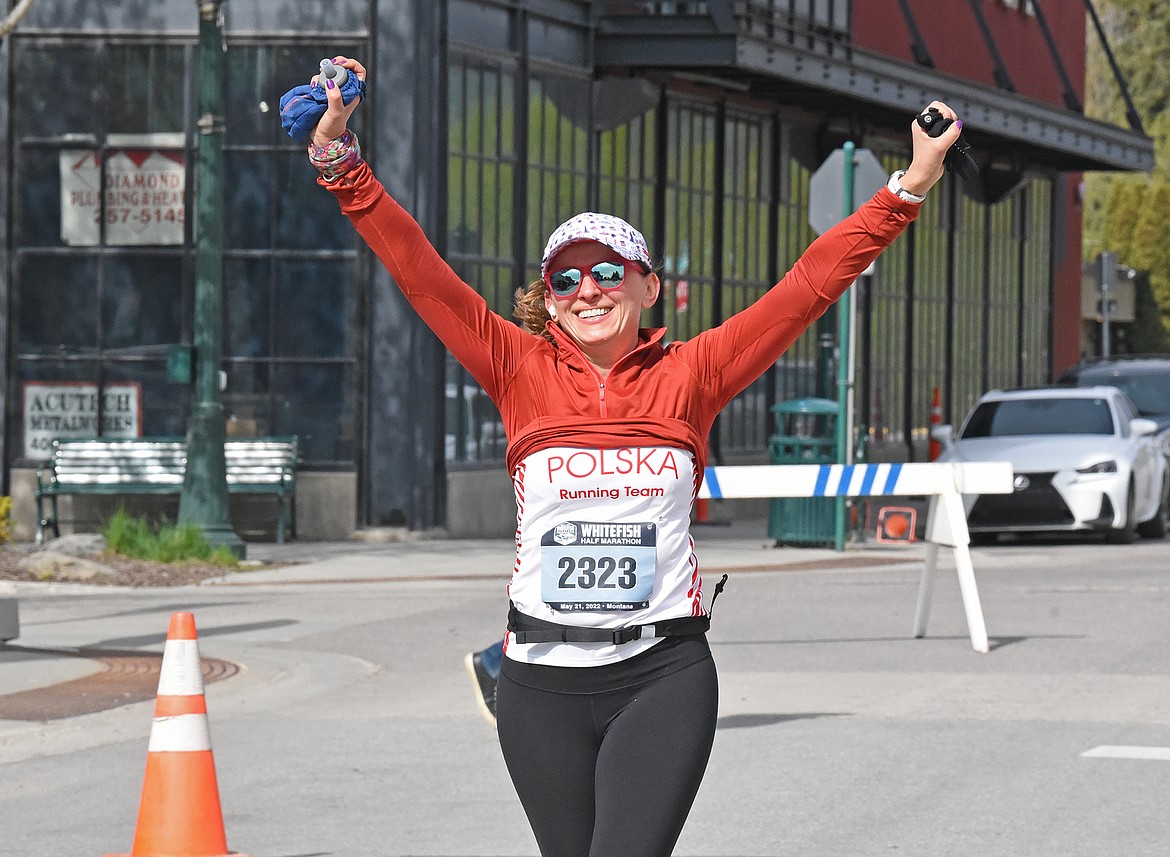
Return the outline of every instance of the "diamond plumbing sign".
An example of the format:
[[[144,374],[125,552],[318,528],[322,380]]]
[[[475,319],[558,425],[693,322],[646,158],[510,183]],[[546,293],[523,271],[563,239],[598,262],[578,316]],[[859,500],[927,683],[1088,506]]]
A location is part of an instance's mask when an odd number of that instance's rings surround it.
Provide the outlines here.
[[[105,221],[105,246],[146,245],[179,245],[183,243],[185,211],[185,168],[182,134],[110,135],[105,153],[93,149],[68,149],[60,151],[59,164],[61,184],[61,236],[63,243],[72,246],[94,246],[100,243],[102,219]]]

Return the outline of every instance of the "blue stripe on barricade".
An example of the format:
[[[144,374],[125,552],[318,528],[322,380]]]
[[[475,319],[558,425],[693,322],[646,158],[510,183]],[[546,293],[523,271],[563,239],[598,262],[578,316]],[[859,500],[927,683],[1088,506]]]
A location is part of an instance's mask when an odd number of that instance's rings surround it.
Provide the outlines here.
[[[841,497],[886,496],[909,493],[939,494],[940,490],[924,473],[925,468],[944,467],[935,464],[870,463],[856,464],[785,465],[758,467],[736,467],[706,466],[700,492],[706,490],[708,498],[787,496],[791,497]],[[782,479],[786,489],[770,496],[761,486],[773,479]],[[729,489],[723,489],[718,473],[723,469],[732,484]],[[794,484],[800,486],[809,486],[808,493],[791,493]],[[909,477],[909,485],[900,484],[902,475]],[[779,471],[795,471],[782,477]],[[746,470],[759,472],[748,475],[741,472]]]
[[[820,465],[812,496],[825,496],[825,492],[828,481],[833,465]]]
[[[889,495],[894,493],[898,479],[902,469],[902,463],[892,463],[881,493]]]
[[[854,471],[856,466],[851,464],[842,466],[841,477],[837,487],[836,496],[845,496],[849,493],[849,489],[852,481]]]
[[[714,466],[707,466],[705,469],[705,478],[711,499],[722,499],[722,492]]]
[[[832,496],[860,496],[889,495],[895,492],[902,468],[902,464],[890,464],[884,481],[879,488],[875,488],[881,468],[888,465],[878,464],[846,465],[835,464],[818,465],[818,472],[811,496],[817,497]],[[856,491],[851,490],[854,476],[860,467],[861,482]],[[834,484],[834,477],[839,477]],[[834,485],[830,491],[830,484]]]
[[[860,490],[860,495],[870,495],[878,470],[878,465],[866,465]]]

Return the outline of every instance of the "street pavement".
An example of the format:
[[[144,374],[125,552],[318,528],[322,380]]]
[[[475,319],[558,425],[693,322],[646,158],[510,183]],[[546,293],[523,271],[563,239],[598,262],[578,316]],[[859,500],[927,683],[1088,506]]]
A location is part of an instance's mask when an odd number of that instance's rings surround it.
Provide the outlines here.
[[[843,551],[771,546],[762,522],[695,528],[708,598],[720,573],[730,574],[709,635],[722,682],[719,727],[709,771],[675,853],[683,857],[844,857],[855,855],[946,855],[950,857],[1165,857],[1170,834],[1170,543],[1142,541],[1130,546],[1068,541],[1009,543],[971,551],[992,652],[973,652],[950,553],[944,548],[925,638],[910,637],[925,546],[856,544]],[[467,857],[538,854],[493,735],[477,712],[461,657],[501,635],[513,546],[508,540],[420,540],[380,544],[352,542],[249,546],[249,557],[297,564],[235,574],[196,587],[133,589],[67,584],[17,584],[0,593],[19,602],[21,637],[0,648],[0,855],[39,857],[127,852],[133,840],[154,698],[133,699],[146,661],[160,653],[172,612],[195,614],[201,654],[221,667],[205,689],[228,846],[256,857],[445,855]],[[63,696],[88,712],[45,719],[9,716],[21,699],[60,703]],[[630,766],[630,800],[655,785],[638,781],[636,760]]]

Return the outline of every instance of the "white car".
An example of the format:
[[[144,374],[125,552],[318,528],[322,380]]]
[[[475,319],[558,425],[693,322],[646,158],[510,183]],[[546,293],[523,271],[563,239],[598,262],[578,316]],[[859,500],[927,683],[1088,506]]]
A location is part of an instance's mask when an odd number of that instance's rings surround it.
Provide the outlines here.
[[[1011,494],[967,496],[968,525],[974,543],[994,541],[997,534],[1071,531],[1102,532],[1113,543],[1130,543],[1136,533],[1149,538],[1161,538],[1166,534],[1170,487],[1167,462],[1153,438],[1158,424],[1140,416],[1131,401],[1114,386],[1081,388],[1053,388],[987,392],[975,406],[956,437],[951,426],[938,426],[932,433],[943,446],[939,461],[1009,461],[1013,466],[1015,491]]]

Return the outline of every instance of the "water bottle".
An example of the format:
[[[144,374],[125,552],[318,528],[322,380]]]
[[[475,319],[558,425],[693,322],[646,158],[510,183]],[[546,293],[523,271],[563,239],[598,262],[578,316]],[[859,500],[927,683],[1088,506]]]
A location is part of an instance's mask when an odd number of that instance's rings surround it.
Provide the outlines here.
[[[318,84],[325,89],[327,80],[332,80],[338,89],[344,84],[348,76],[347,69],[342,66],[334,64],[329,58],[321,59],[320,66],[320,72],[318,80]]]

